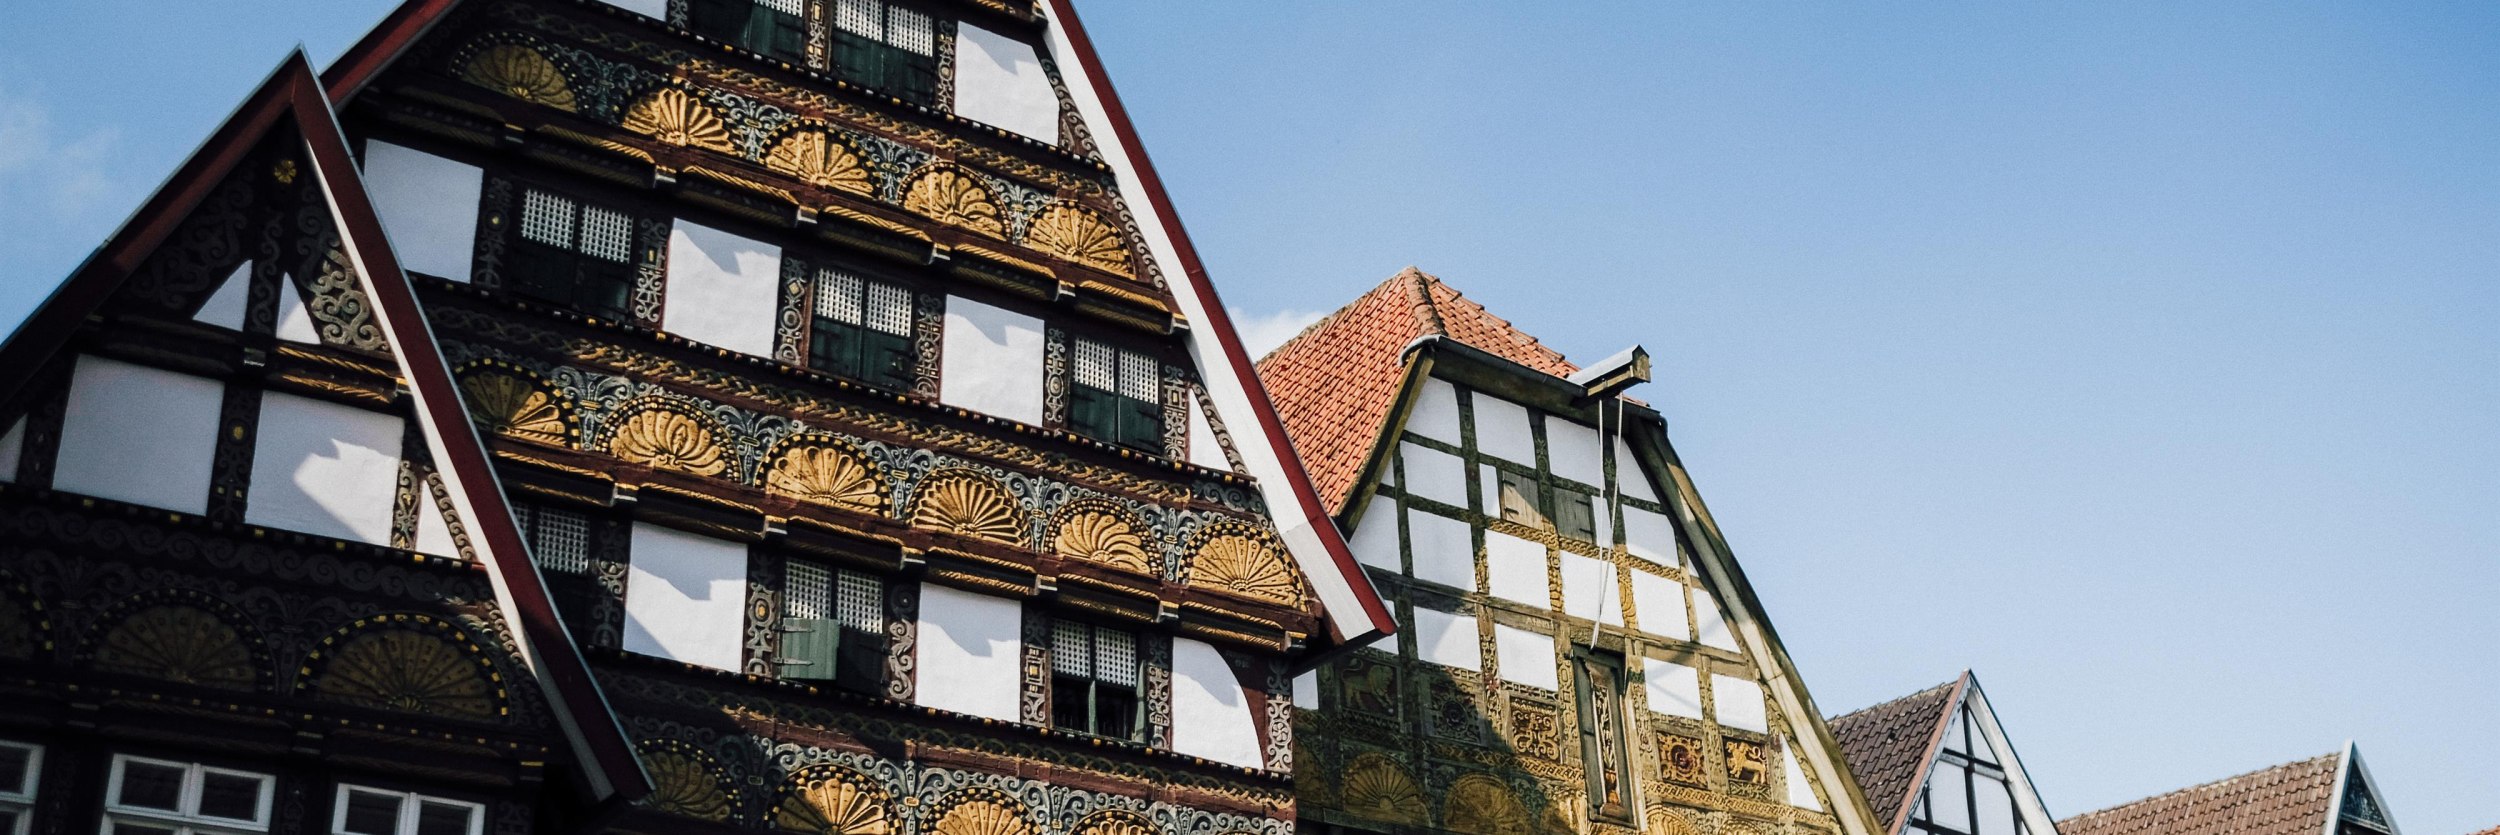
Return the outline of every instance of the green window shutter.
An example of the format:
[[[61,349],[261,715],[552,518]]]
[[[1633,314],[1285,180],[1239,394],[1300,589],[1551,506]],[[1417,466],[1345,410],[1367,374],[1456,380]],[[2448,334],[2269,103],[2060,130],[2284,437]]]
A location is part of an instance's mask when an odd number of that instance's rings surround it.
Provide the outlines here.
[[[912,342],[909,337],[868,330],[863,335],[861,380],[892,389],[908,389],[916,371],[916,365]]]
[[[1120,442],[1129,446],[1158,454],[1163,454],[1162,428],[1163,408],[1159,402],[1123,397],[1125,413],[1121,424],[1122,434]]]
[[[833,680],[840,675],[840,650],[843,630],[838,621],[831,619],[786,619],[781,626],[781,644],[778,663],[780,677],[788,679],[813,680]]]
[[[1117,442],[1118,397],[1110,392],[1083,385],[1071,385],[1068,430],[1087,437],[1110,442]]]
[[[748,20],[749,12],[754,6],[752,0],[692,0],[689,4],[689,24],[696,34],[716,41],[737,42]]]

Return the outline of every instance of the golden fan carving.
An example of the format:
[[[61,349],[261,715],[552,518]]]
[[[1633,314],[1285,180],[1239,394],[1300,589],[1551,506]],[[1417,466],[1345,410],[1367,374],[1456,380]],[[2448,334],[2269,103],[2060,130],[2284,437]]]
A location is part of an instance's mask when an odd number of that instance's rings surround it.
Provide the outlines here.
[[[1663,807],[1652,806],[1645,817],[1647,825],[1645,829],[1646,835],[1696,835],[1697,831],[1693,825],[1682,816]]]
[[[651,136],[665,143],[726,153],[733,153],[726,125],[716,112],[685,91],[674,87],[663,87],[637,101],[628,109],[622,124],[625,129]]]
[[[252,653],[238,632],[218,617],[195,607],[171,605],[144,609],[118,622],[103,638],[95,654],[95,666],[106,671],[139,675],[181,683],[228,689],[253,689],[257,677]]]
[[[332,650],[326,667],[313,688],[324,699],[389,710],[469,720],[494,721],[501,712],[496,688],[487,680],[476,658],[440,636],[402,629],[390,629],[359,635]]]
[[[947,810],[935,825],[935,835],[1030,835],[1032,827],[1018,809],[1007,803],[985,797],[976,797],[956,804]]]
[[[884,505],[884,488],[866,463],[850,450],[829,442],[802,441],[785,444],[770,463],[766,484],[769,493],[788,496],[817,504],[877,513]]]
[[[516,44],[503,44],[487,48],[471,58],[462,70],[462,78],[471,83],[523,101],[569,111],[576,110],[575,97],[565,76],[553,62],[534,49]]]
[[[1005,490],[992,480],[972,473],[957,472],[936,475],[921,487],[913,508],[912,521],[915,525],[1011,545],[1023,545],[1025,540],[1024,525],[1015,503]]]
[[[1087,817],[1073,830],[1072,835],[1160,835],[1152,823],[1138,814],[1120,811],[1103,811]]]
[[[1208,537],[1193,557],[1190,583],[1298,607],[1304,600],[1300,582],[1281,554],[1264,536],[1227,532]]]
[[[651,808],[660,812],[722,823],[729,822],[731,813],[729,797],[714,774],[696,757],[673,751],[662,750],[643,752],[643,764],[652,782],[652,791],[644,802]]]
[[[1039,251],[1071,261],[1122,275],[1130,273],[1129,254],[1119,231],[1094,211],[1066,203],[1057,203],[1044,210],[1032,223],[1026,239],[1027,245]]]
[[[1149,558],[1134,524],[1124,515],[1107,509],[1089,508],[1069,514],[1058,525],[1051,547],[1059,554],[1145,573],[1154,573]]]
[[[1004,238],[1005,228],[999,209],[985,185],[968,171],[949,165],[927,167],[910,184],[903,198],[904,208],[939,221],[996,237]]]
[[[460,382],[469,413],[483,431],[562,445],[567,434],[565,421],[553,395],[523,375],[497,370],[480,370],[463,377]]]
[[[1446,797],[1443,820],[1446,830],[1461,835],[1524,835],[1531,830],[1527,811],[1515,794],[1498,780],[1487,775],[1475,774],[1461,778],[1452,785]]]
[[[1343,777],[1342,808],[1352,815],[1371,820],[1419,825],[1425,822],[1426,808],[1421,791],[1412,778],[1394,762],[1379,753],[1366,753],[1356,757],[1347,767]]]
[[[702,420],[668,408],[644,408],[623,419],[610,436],[608,446],[610,453],[624,460],[657,468],[675,470],[702,476],[719,476],[729,468],[721,443],[712,429]]]
[[[789,175],[810,185],[868,195],[872,190],[869,175],[855,151],[824,129],[804,128],[787,132],[766,155],[765,164],[769,169]]]
[[[820,778],[786,794],[775,812],[775,824],[781,829],[818,835],[887,835],[892,829],[886,810],[886,794],[847,772],[817,772]]]

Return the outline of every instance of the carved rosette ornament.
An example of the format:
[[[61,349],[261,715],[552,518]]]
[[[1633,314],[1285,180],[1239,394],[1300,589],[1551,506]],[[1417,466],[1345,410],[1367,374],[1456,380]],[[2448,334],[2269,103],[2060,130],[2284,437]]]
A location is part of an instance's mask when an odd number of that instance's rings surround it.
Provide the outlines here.
[[[652,782],[652,792],[641,803],[655,811],[719,823],[731,823],[734,791],[726,788],[709,756],[684,744],[669,741],[647,744],[642,754],[643,765]]]
[[[1001,239],[1005,237],[1006,227],[1000,210],[985,183],[969,171],[948,163],[932,163],[914,176],[906,188],[903,200],[904,208],[935,220]]]
[[[484,49],[468,60],[460,74],[465,81],[519,100],[567,111],[576,110],[576,99],[567,79],[554,63],[536,50],[518,44],[501,44]]]
[[[1385,755],[1375,752],[1366,752],[1355,757],[1347,766],[1343,776],[1342,807],[1348,814],[1367,820],[1414,825],[1426,824],[1427,810],[1421,790],[1405,770]]]
[[[1048,205],[1032,222],[1025,241],[1026,245],[1038,251],[1070,261],[1124,276],[1131,274],[1129,254],[1119,231],[1098,213],[1063,200]]]
[[[628,108],[622,123],[622,128],[650,136],[664,143],[713,151],[726,154],[734,153],[726,124],[714,110],[684,90],[674,87],[663,87],[647,95]]]
[[[1153,567],[1138,526],[1127,513],[1108,503],[1088,501],[1063,510],[1054,526],[1052,550],[1064,556],[1147,574],[1160,574]]]
[[[144,676],[184,684],[236,690],[254,689],[258,676],[253,652],[243,636],[223,619],[199,608],[181,605],[161,605],[137,611],[113,626],[100,640],[93,656],[98,670]]]
[[[708,419],[686,412],[684,408],[668,401],[654,400],[632,409],[612,426],[606,446],[609,453],[629,462],[702,476],[720,476],[728,470],[729,462],[724,446]]]
[[[1300,579],[1269,536],[1255,528],[1237,523],[1223,523],[1209,529],[1192,555],[1189,585],[1216,589],[1298,608],[1304,604],[1305,597]]]
[[[1160,835],[1153,823],[1138,813],[1118,810],[1107,810],[1092,814],[1081,821],[1070,831],[1070,835]]]
[[[774,825],[783,830],[818,835],[886,835],[894,829],[887,812],[888,795],[854,772],[837,766],[820,766],[793,774],[774,813]]]
[[[525,372],[496,366],[485,366],[469,372],[460,378],[460,386],[469,414],[481,431],[561,446],[566,444],[570,434],[567,421],[560,402],[554,393]]]
[[[1025,526],[1015,501],[995,480],[974,472],[956,470],[936,474],[924,481],[915,495],[911,522],[917,526],[1010,545],[1024,545]]]
[[[782,443],[768,459],[765,483],[768,492],[826,506],[880,515],[885,502],[885,487],[868,462],[846,443],[826,436],[801,436]]]
[[[1003,793],[991,789],[969,788],[950,800],[935,824],[934,835],[1033,835],[1033,826],[1024,814],[1022,805]]]
[[[1443,820],[1446,830],[1461,835],[1525,835],[1532,830],[1527,810],[1512,790],[1493,777],[1480,773],[1458,778],[1446,795]]]
[[[799,127],[787,130],[766,155],[765,162],[767,168],[790,176],[812,186],[848,192],[864,196],[872,194],[873,186],[869,174],[855,150],[827,130],[817,127]]]
[[[359,620],[325,639],[306,661],[305,686],[321,699],[386,710],[484,722],[497,721],[507,713],[505,693],[485,653],[454,626],[422,615],[400,614]]]

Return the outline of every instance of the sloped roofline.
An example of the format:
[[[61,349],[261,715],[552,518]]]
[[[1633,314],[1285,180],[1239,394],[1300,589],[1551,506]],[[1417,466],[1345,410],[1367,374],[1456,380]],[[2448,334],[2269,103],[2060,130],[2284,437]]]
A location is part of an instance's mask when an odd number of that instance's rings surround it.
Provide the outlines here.
[[[1229,416],[1249,416],[1259,432],[1233,434],[1235,445],[1268,500],[1269,511],[1293,556],[1319,595],[1337,646],[1357,645],[1393,634],[1397,628],[1391,613],[1354,558],[1341,533],[1325,509],[1224,308],[1158,174],[1069,0],[1048,0],[1047,46],[1066,78],[1070,96],[1087,122],[1108,127],[1111,135],[1094,137],[1114,171],[1124,200],[1152,217],[1140,226],[1151,256],[1164,263],[1166,276],[1179,276],[1170,288],[1191,326],[1190,347],[1211,396]]]
[[[2043,822],[2047,830],[2043,835],[2057,835],[2054,816],[2050,814],[2020,760],[2009,735],[2005,733],[1995,712],[1973,672],[1966,670],[1964,674],[1965,689],[1959,698],[1976,702],[1973,713],[1995,748],[2009,777],[2018,783],[2022,793],[2015,799]]]
[[[292,119],[318,184],[337,222],[342,244],[412,396],[416,418],[475,556],[486,564],[501,615],[520,635],[518,649],[543,691],[583,775],[586,792],[596,802],[629,801],[648,794],[650,785],[621,726],[561,620],[525,545],[451,375],[376,213],[326,92],[302,50],[298,47],[236,110],[0,347],[0,396],[14,395],[127,278],[284,119]],[[384,30],[413,22],[407,10],[439,0],[416,0],[385,21]]]
[[[2346,802],[2353,772],[2358,771],[2362,783],[2378,806],[2379,815],[2385,820],[2391,835],[2403,835],[2394,815],[2387,805],[2385,795],[2376,784],[2375,780],[2358,753],[2356,741],[2347,740],[2341,754],[2339,765],[2335,778],[2335,786],[2322,835],[2336,835]]]

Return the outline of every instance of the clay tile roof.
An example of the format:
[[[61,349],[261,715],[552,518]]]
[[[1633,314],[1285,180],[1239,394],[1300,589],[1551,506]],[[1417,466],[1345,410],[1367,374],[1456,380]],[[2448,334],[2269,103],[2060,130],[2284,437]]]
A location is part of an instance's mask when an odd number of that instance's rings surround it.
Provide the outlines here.
[[[2494,827],[2471,834],[2473,835],[2500,835],[2500,826],[2494,826]]]
[[[1959,678],[1944,684],[1833,718],[1827,723],[1878,820],[1893,826],[1909,796],[1916,791],[1963,679]]]
[[[2273,767],[2061,820],[2056,824],[2059,835],[2314,835],[2325,831],[2341,752]]]
[[[1340,513],[1376,440],[1380,437],[1403,375],[1402,350],[1420,336],[1443,336],[1546,373],[1564,377],[1578,370],[1565,358],[1428,273],[1409,267],[1316,323],[1256,363],[1258,372],[1329,513]]]

